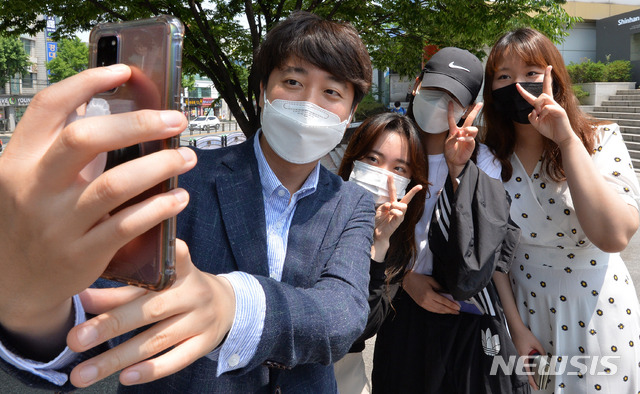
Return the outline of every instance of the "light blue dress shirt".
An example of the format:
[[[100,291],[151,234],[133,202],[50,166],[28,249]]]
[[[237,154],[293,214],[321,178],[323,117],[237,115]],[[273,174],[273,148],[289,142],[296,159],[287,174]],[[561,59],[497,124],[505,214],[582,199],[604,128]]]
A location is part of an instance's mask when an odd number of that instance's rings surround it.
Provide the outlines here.
[[[243,272],[236,271],[231,273],[219,275],[229,280],[234,290],[236,298],[236,308],[234,322],[223,345],[206,356],[214,360],[218,356],[218,364],[217,375],[246,366],[254,355],[262,333],[266,308],[266,302],[264,292],[260,284],[253,276]],[[299,190],[291,196],[289,192],[283,185],[268,165],[259,143],[260,129],[254,139],[254,150],[257,160],[263,195],[266,222],[267,248],[269,275],[272,279],[280,281],[287,249],[289,228],[299,200],[315,192],[317,187],[320,167],[318,163]]]

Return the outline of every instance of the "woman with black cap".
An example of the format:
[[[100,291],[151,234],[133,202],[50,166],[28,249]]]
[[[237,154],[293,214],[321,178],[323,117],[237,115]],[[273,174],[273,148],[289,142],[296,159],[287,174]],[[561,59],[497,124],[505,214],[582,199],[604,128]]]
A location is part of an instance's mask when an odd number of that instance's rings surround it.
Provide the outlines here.
[[[408,113],[422,131],[421,138],[428,156],[429,192],[425,201],[424,213],[415,228],[416,256],[409,263],[400,288],[392,302],[393,309],[377,334],[372,381],[374,393],[410,392],[447,393],[529,393],[528,377],[506,373],[499,369],[490,374],[493,361],[499,356],[506,362],[517,354],[507,332],[498,295],[514,299],[505,276],[499,272],[501,286],[491,280],[495,270],[508,271],[510,254],[518,239],[518,228],[510,224],[508,199],[499,180],[501,167],[484,145],[475,146],[477,129],[471,125],[483,105],[474,103],[482,84],[483,67],[480,61],[468,51],[451,47],[442,49],[431,58],[416,82]],[[490,253],[496,256],[487,260],[480,272],[466,277],[443,273],[442,268],[461,267],[488,253],[482,248],[493,248]],[[478,240],[480,230],[488,223],[492,230],[482,229],[483,241]],[[471,282],[475,283],[475,289],[461,288]],[[473,218],[473,223],[465,223],[464,215]],[[466,114],[462,127],[456,126]],[[493,224],[487,217],[500,219]],[[481,198],[484,204],[474,204]],[[463,239],[469,247],[461,246]]]

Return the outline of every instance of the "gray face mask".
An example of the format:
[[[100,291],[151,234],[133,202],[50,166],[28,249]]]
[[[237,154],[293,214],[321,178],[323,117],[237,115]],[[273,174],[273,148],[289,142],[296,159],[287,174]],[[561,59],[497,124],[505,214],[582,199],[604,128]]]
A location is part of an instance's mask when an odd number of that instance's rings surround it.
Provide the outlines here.
[[[496,110],[503,113],[513,121],[522,124],[530,124],[528,117],[534,107],[526,101],[518,91],[515,83],[503,87],[495,90],[492,93]],[[537,97],[542,94],[543,82],[525,82],[519,84],[528,92]]]
[[[448,106],[449,102],[454,102],[454,117],[457,123],[463,115],[465,110],[450,97],[448,93],[436,90],[419,90],[416,94],[413,101],[413,112],[416,122],[421,129],[426,132],[432,134],[438,134],[443,132],[449,130],[448,117]]]
[[[391,175],[394,179],[397,195],[397,199],[401,199],[405,195],[407,187],[411,180],[407,178],[375,166],[359,161],[355,161],[353,169],[348,180],[356,183],[370,192],[375,195],[375,202],[376,206],[389,201],[388,176]]]

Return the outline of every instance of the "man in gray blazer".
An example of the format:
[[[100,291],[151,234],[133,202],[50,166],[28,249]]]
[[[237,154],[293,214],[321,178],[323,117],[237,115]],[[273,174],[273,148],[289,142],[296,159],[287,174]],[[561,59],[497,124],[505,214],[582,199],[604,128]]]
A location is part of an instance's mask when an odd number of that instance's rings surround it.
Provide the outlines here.
[[[27,146],[18,142],[0,162],[0,197],[12,202],[12,209],[3,209],[0,228],[20,235],[0,242],[6,255],[0,266],[6,274],[0,280],[1,366],[29,384],[59,389],[87,386],[119,370],[122,392],[337,392],[331,364],[342,357],[365,326],[369,255],[372,238],[374,209],[372,197],[365,190],[341,180],[321,166],[318,160],[336,146],[371,81],[371,66],[366,49],[351,25],[325,21],[311,14],[296,13],[269,32],[256,57],[255,67],[261,75],[262,130],[243,144],[216,151],[197,151],[197,167],[179,178],[183,189],[155,197],[110,217],[113,207],[166,177],[190,170],[195,164],[194,152],[182,150],[134,160],[122,166],[138,171],[134,179],[119,166],[91,181],[78,174],[97,152],[131,145],[155,134],[156,138],[183,130],[185,120],[172,113],[127,114],[81,121],[54,131],[60,116],[55,117],[40,147],[42,155],[24,155]],[[115,251],[146,228],[184,209],[178,220],[178,237],[186,242],[177,242],[177,282],[168,289],[157,293],[129,287],[82,290],[98,276]],[[125,67],[89,70],[40,95],[15,137],[29,136],[34,127],[46,124],[41,114],[61,112],[52,99],[61,95],[71,101],[63,109],[73,109],[91,94],[73,99],[69,91],[83,86],[98,93],[118,85],[130,75]],[[123,142],[103,132],[117,126],[127,136]],[[37,183],[19,174],[35,167],[34,178],[48,180]],[[45,165],[63,157],[68,161],[50,168]],[[98,316],[85,322],[84,310]],[[92,132],[101,138],[81,138]]]

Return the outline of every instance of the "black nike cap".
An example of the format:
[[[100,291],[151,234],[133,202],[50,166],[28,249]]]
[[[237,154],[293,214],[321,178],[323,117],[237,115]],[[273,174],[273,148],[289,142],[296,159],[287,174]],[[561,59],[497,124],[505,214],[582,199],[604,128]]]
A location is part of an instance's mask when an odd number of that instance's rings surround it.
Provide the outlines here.
[[[425,66],[421,87],[441,88],[449,92],[458,99],[461,104],[466,107],[474,102],[481,88],[483,79],[483,66],[479,59],[469,51],[454,47],[447,47],[441,49],[431,57]]]

